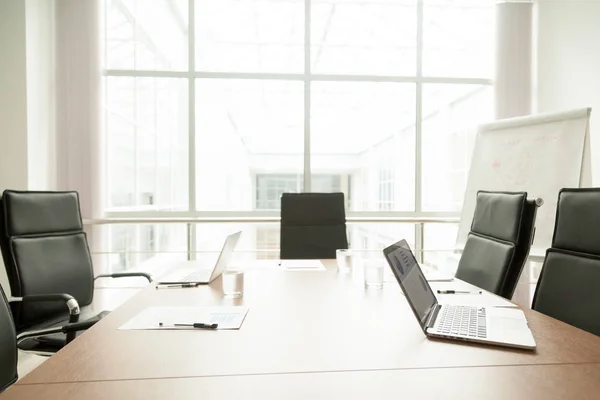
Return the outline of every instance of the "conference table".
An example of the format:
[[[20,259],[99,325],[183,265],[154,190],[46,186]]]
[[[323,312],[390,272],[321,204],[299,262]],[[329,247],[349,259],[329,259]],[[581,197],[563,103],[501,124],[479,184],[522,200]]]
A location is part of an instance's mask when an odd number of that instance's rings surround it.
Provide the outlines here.
[[[223,297],[220,278],[210,284],[192,288],[158,289],[151,283],[71,343],[0,395],[0,399],[145,399],[250,398],[273,399],[339,398],[350,399],[376,398],[509,399],[600,398],[600,338],[532,310],[523,309],[538,345],[535,351],[426,338],[397,283],[388,276],[382,289],[364,288],[361,268],[348,272],[338,271],[334,260],[322,260],[325,270],[290,271],[277,267],[247,267],[243,297],[235,299]],[[240,330],[119,330],[121,326],[149,306],[215,306],[242,305],[250,308]],[[433,289],[474,289],[471,285],[455,279],[450,282],[431,282]],[[485,292],[481,295],[460,295],[477,301],[500,300],[495,295]]]

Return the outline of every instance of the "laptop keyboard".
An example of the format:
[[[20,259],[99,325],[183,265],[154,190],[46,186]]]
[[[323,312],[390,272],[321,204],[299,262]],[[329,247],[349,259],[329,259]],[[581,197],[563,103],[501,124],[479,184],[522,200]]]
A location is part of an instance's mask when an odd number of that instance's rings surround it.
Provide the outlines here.
[[[197,272],[193,272],[185,276],[177,281],[179,281],[183,283],[190,283],[201,282],[205,280],[206,278],[206,274],[204,273]]]
[[[486,325],[486,309],[482,307],[472,306],[448,305],[444,305],[439,317],[440,321],[436,333],[456,335],[467,337],[480,338],[487,338]]]

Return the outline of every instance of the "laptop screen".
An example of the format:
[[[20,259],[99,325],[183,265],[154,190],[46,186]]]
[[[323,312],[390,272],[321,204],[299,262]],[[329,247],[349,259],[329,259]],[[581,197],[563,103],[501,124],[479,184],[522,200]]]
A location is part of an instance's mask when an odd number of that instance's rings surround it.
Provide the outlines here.
[[[437,304],[437,300],[408,244],[404,239],[391,245],[383,250],[387,261],[390,266],[423,330],[425,331],[427,322],[428,315]]]
[[[211,282],[222,274],[223,270],[227,267],[230,260],[233,254],[236,245],[241,235],[241,231],[237,232],[229,235],[226,239],[223,246],[209,280]]]

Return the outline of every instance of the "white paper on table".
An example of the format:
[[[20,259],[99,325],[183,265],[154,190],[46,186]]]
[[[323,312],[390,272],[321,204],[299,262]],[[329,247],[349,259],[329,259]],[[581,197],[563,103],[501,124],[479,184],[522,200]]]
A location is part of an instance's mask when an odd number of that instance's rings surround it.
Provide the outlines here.
[[[191,307],[186,306],[184,307],[148,307],[117,329],[124,330],[192,330],[198,328],[188,327],[175,327],[174,324],[191,324],[195,323],[218,324],[218,330],[235,329],[239,329],[249,309],[248,307],[238,306]],[[158,325],[162,322],[163,326]]]
[[[436,294],[439,303],[442,304],[462,305],[471,306],[500,307],[519,307],[503,298],[484,293],[482,294]]]
[[[228,268],[236,268],[242,270],[253,270],[274,269],[279,267],[280,261],[275,259],[261,259],[257,260],[244,260],[232,262],[229,264]]]
[[[288,270],[309,270],[313,271],[318,270],[325,270],[323,263],[319,260],[295,260],[287,259],[280,261],[280,265],[283,269]]]

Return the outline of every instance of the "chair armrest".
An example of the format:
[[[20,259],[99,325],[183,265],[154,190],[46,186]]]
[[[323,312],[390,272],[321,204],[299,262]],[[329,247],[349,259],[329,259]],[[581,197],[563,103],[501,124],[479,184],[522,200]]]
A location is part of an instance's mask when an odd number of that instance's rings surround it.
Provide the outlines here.
[[[79,321],[80,309],[78,302],[73,296],[62,293],[54,293],[52,294],[42,294],[28,295],[18,298],[11,298],[9,302],[21,302],[22,304],[39,302],[62,301],[66,303],[69,311],[69,323],[75,323]],[[36,336],[42,336],[54,333],[61,333],[60,328],[48,328],[48,330],[53,332],[44,332],[43,334],[34,334],[38,331],[23,332],[22,334],[25,335],[31,332]],[[67,344],[75,338],[75,332],[68,332],[66,338]],[[22,340],[27,338],[33,336],[25,336]],[[59,329],[58,331],[54,331],[55,329]]]
[[[100,320],[98,319],[92,319],[84,321],[75,323],[71,323],[63,326],[62,328],[62,332],[67,333],[71,332],[75,332],[83,330],[86,330],[95,324]]]
[[[150,274],[142,272],[121,272],[123,273],[119,273],[105,274],[98,275],[93,279],[104,278],[113,278],[134,277],[142,277],[146,278],[149,282],[153,282],[153,278]]]
[[[26,295],[22,297],[14,297],[9,300],[9,303],[14,302],[20,302],[24,304],[29,303],[42,302],[59,301],[63,301],[68,308],[69,312],[69,322],[71,323],[78,322],[80,313],[80,308],[78,303],[76,299],[72,296],[68,294],[60,293],[55,293],[51,294],[42,294]]]
[[[38,337],[52,334],[63,333],[67,334],[68,339],[71,335],[74,340],[75,332],[85,330],[94,325],[98,320],[88,320],[82,322],[72,323],[59,327],[48,328],[23,332],[17,335],[17,345],[21,342],[26,339]],[[67,341],[68,344],[72,339]]]

